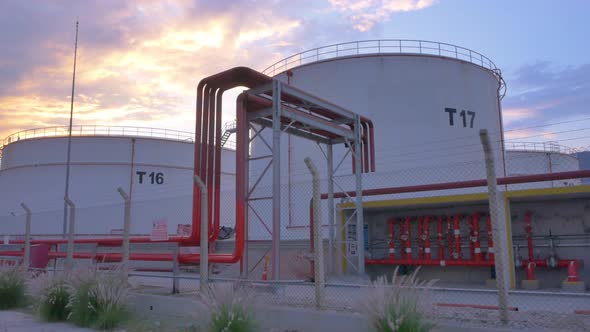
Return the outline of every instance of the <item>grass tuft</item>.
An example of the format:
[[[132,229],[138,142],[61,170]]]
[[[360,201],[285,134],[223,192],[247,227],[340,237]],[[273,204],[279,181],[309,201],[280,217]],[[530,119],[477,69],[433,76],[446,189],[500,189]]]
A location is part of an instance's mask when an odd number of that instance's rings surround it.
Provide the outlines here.
[[[432,330],[433,325],[425,321],[425,315],[431,309],[427,298],[430,289],[435,281],[421,281],[416,278],[419,268],[409,275],[400,276],[396,267],[390,284],[385,276],[380,277],[370,285],[368,291],[364,294],[362,302],[362,310],[368,317],[372,327],[377,332],[427,332]]]
[[[114,329],[127,320],[129,317],[126,303],[128,295],[128,289],[127,284],[124,279],[122,270],[117,270],[100,273],[92,270],[80,271],[72,278],[70,286],[72,290],[69,303],[70,313],[69,320],[79,326],[86,327],[93,327],[101,329]]]
[[[29,281],[28,287],[32,297],[34,297],[38,312],[41,318],[46,321],[66,321],[70,312],[68,306],[70,295],[70,288],[68,287],[67,280],[64,274],[56,274],[42,273],[37,275]]]
[[[10,309],[20,307],[26,305],[26,297],[25,292],[27,277],[26,269],[16,266],[14,267],[4,268],[0,269],[0,310]]]
[[[216,284],[210,286],[203,299],[204,304],[206,305],[210,315],[209,332],[251,332],[258,331],[258,325],[249,306],[249,300],[247,290],[240,285]]]

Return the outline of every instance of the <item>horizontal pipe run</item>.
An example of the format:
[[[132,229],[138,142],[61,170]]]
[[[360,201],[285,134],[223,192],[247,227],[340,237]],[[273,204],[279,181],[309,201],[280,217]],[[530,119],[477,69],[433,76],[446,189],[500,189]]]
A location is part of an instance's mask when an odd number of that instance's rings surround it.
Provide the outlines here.
[[[410,186],[369,189],[362,190],[362,196],[370,196],[396,194],[405,193],[457,189],[487,186],[487,180],[486,179],[476,180],[452,182],[432,184]],[[569,179],[590,178],[590,170],[574,171],[538,174],[533,175],[517,176],[498,178],[497,185],[505,185],[526,183],[552,181],[558,180]],[[357,194],[354,190],[349,192],[342,192],[334,193],[334,198],[340,198],[353,197]],[[326,199],[328,194],[322,194],[322,199]]]
[[[493,310],[499,310],[498,306],[489,305],[467,304],[445,303],[435,303],[436,306],[445,307],[466,308],[480,309]],[[519,311],[518,307],[508,307],[507,310],[512,311]]]
[[[400,265],[423,266],[468,266],[483,267],[494,266],[494,261],[480,261],[480,262],[464,260],[430,260],[408,259],[366,259],[365,261],[366,265]]]

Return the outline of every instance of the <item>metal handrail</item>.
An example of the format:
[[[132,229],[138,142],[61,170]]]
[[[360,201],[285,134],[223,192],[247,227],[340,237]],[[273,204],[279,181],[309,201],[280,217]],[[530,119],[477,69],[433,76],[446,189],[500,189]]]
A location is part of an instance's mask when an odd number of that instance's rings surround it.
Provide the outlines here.
[[[86,125],[77,125],[72,127],[72,136],[129,136],[140,137],[161,138],[179,141],[194,141],[194,133],[175,130],[144,127],[118,126]],[[8,136],[1,142],[6,145],[20,140],[47,137],[61,137],[68,136],[69,126],[55,126],[53,127],[36,128],[19,131]]]
[[[573,154],[578,153],[577,149],[572,148],[567,146],[561,145],[555,142],[505,142],[505,149],[509,151],[522,151],[541,152],[552,153]]]
[[[77,125],[72,127],[72,136],[112,136],[110,137],[122,136],[156,138],[186,142],[194,142],[195,134],[191,132],[147,127],[117,126],[87,125]],[[1,152],[3,147],[9,144],[22,140],[47,137],[64,137],[68,136],[69,126],[54,126],[52,127],[36,128],[19,131],[12,134],[3,139],[0,149],[0,160],[1,158]],[[235,140],[228,140],[224,146],[226,148],[235,149]]]
[[[361,55],[378,54],[416,54],[433,55],[463,60],[496,72],[498,69],[493,61],[480,53],[466,48],[451,44],[425,40],[386,39],[384,40],[371,40],[357,41],[335,44],[312,49],[287,57],[271,65],[262,71],[269,76],[274,76],[289,69],[302,65],[335,58]]]

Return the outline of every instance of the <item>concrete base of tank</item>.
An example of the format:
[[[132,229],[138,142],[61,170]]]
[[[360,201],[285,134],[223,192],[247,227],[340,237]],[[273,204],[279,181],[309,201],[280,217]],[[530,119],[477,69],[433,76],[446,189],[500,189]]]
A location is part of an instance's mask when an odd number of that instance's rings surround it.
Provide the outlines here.
[[[526,279],[521,281],[521,288],[525,290],[536,290],[540,288],[540,280],[526,280]]]
[[[573,282],[565,280],[562,284],[562,288],[564,291],[573,292],[578,292],[582,293],[585,292],[586,288],[585,282],[581,281]]]

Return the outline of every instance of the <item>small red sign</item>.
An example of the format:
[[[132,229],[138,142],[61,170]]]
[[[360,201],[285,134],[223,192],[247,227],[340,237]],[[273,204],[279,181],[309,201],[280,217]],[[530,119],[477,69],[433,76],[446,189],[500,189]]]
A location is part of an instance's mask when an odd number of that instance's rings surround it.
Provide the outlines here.
[[[152,224],[152,229],[150,239],[150,241],[168,241],[167,220],[165,219],[159,219],[161,220],[154,221]]]

